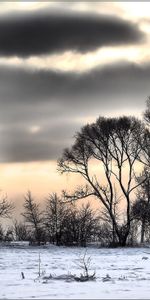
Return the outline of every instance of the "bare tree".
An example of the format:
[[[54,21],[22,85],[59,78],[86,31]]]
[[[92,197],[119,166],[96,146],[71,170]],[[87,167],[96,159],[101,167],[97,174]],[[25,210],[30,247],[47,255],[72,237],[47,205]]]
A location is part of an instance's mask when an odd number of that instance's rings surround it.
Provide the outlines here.
[[[78,134],[77,132],[75,142],[71,149],[65,149],[61,159],[58,162],[58,168],[61,173],[73,173],[80,174],[85,179],[86,183],[85,187],[78,188],[73,195],[65,195],[66,199],[75,200],[88,197],[93,196],[99,199],[109,214],[120,246],[125,246],[130,230],[130,217],[132,192],[141,184],[143,180],[139,183],[135,182],[135,166],[142,151],[141,146],[137,138],[144,131],[144,124],[135,118],[131,117],[109,118],[99,117],[97,121],[93,124],[84,126]],[[114,213],[114,203],[115,199],[114,194],[114,182],[116,182],[117,189],[122,193],[122,201],[124,201],[125,211],[125,221],[121,224],[117,220]],[[103,178],[92,172],[92,165],[96,160],[96,165],[103,169]]]
[[[46,229],[48,233],[50,243],[51,242],[56,243],[56,245],[60,245],[62,242],[62,237],[64,229],[64,221],[67,217],[68,215],[68,211],[66,206],[62,201],[60,197],[55,193],[51,194],[50,194],[48,199],[47,200],[46,204],[45,217],[45,221],[44,221]]]
[[[6,194],[6,196],[2,196],[2,199],[0,201],[0,217],[3,218],[10,218],[13,210],[14,208],[14,204],[8,201],[7,196]]]
[[[145,177],[145,180],[138,190],[137,197],[137,199],[132,208],[132,211],[133,217],[136,221],[140,221],[141,223],[141,243],[145,242],[144,241],[145,235],[149,226],[150,218],[150,97],[148,97],[146,104],[146,108],[144,114],[144,119],[146,123],[146,128],[140,138],[143,155],[138,160],[144,164],[144,170],[142,174],[141,173],[141,177]],[[137,178],[137,182],[141,179]]]
[[[94,236],[96,231],[99,218],[98,218],[88,202],[85,206],[84,203],[81,207],[77,207],[72,203],[68,202],[64,202],[62,198],[55,193],[49,195],[49,197],[46,202],[46,207],[44,221],[46,234],[49,241],[57,245],[69,245],[67,246],[75,245],[79,245],[86,248],[87,241],[91,241]]]
[[[112,228],[112,224],[109,223],[111,222],[104,221],[102,222],[100,222],[97,234],[97,238],[98,244],[100,244],[101,247],[108,247],[113,246],[114,248],[115,244],[114,242],[113,244]]]
[[[28,229],[26,224],[21,222],[19,222],[16,220],[15,219],[14,225],[14,229],[15,239],[18,241],[27,241],[31,239],[31,237]]]
[[[0,225],[0,241],[1,243],[4,239],[4,230],[1,224]]]
[[[78,216],[77,214],[79,229],[79,242],[80,246],[85,247],[87,246],[87,241],[91,242],[92,239],[97,231],[98,226],[99,222],[99,216],[96,216],[96,214],[91,207],[90,203],[88,202],[87,204],[83,204],[78,210]]]
[[[14,233],[12,225],[11,227],[10,225],[7,229],[6,233],[4,237],[4,239],[6,242],[10,242],[14,240]]]
[[[25,219],[25,221],[31,225],[31,229],[33,230],[33,239],[40,245],[44,238],[43,225],[43,215],[41,211],[40,212],[39,204],[35,203],[35,202],[30,191],[28,191],[25,197],[24,208],[24,213],[22,213],[22,215]]]
[[[87,258],[87,252],[85,252],[83,256],[80,256],[78,261],[76,261],[76,265],[82,270],[82,274],[81,272],[80,277],[76,276],[74,276],[74,279],[77,281],[83,282],[91,280],[95,280],[96,278],[96,274],[95,270],[92,274],[89,274],[89,272],[91,268],[91,258],[89,255]]]
[[[144,243],[144,239],[146,230],[146,226],[147,228],[149,224],[150,226],[150,174],[148,168],[145,167],[142,173],[142,176],[146,177],[146,180],[141,185],[138,189],[137,196],[137,198],[132,207],[131,213],[132,215],[133,220],[136,220],[140,222],[141,224],[141,243]],[[140,178],[137,179],[140,180]]]
[[[63,205],[65,205],[67,210],[66,211],[65,218],[63,218],[63,225],[62,223],[63,228],[62,243],[67,246],[80,245],[80,223],[78,211],[77,207],[73,204],[75,203],[66,203]]]

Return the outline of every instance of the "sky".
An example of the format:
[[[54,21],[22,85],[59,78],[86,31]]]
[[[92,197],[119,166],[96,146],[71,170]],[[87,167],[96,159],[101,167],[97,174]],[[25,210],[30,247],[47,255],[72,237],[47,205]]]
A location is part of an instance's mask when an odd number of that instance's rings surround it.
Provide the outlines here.
[[[141,117],[145,107],[145,102],[150,93],[150,2],[144,2],[37,2],[0,2],[0,141],[0,172],[1,176],[0,189],[3,193],[7,193],[9,199],[15,200],[18,208],[27,190],[31,190],[36,198],[43,199],[48,193],[55,192],[74,187],[79,181],[78,177],[68,177],[60,175],[57,170],[57,161],[61,156],[63,149],[73,143],[75,134],[83,125],[95,121],[99,115],[107,116],[132,115]]]

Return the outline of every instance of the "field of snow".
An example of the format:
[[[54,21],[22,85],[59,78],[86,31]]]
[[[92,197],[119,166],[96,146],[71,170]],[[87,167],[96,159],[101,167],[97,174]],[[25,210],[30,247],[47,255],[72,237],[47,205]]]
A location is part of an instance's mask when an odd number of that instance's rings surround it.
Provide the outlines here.
[[[91,257],[91,268],[90,272],[96,271],[96,281],[81,282],[62,280],[45,280],[44,277],[50,275],[54,276],[72,274],[79,276],[82,271],[78,264],[79,258],[85,254],[85,249],[77,248],[70,248],[50,246],[45,248],[37,247],[21,247],[0,247],[0,299],[81,299],[104,299],[109,298],[122,299],[145,299],[150,297],[150,248],[102,249],[88,248],[86,257]],[[41,271],[42,275],[38,279],[39,263],[39,252],[41,259]],[[25,278],[23,280],[20,272],[24,273]]]

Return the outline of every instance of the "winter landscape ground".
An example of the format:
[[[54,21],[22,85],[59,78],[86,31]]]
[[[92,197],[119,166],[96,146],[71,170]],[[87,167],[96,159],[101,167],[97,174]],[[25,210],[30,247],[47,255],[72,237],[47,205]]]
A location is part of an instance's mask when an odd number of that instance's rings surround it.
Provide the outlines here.
[[[55,277],[61,275],[76,274],[78,277],[82,271],[79,266],[79,259],[85,253],[85,249],[81,248],[70,248],[50,246],[44,247],[22,247],[0,247],[0,298],[3,299],[64,299],[106,299],[110,298],[121,299],[148,299],[150,294],[150,248],[99,249],[95,248],[88,248],[86,255],[91,257],[91,268],[90,272],[96,271],[96,280],[85,282],[79,282],[62,279],[46,279],[50,274]],[[41,262],[40,266],[41,277],[38,279],[39,265],[39,254],[40,252]],[[21,272],[24,273],[25,279],[22,278]]]

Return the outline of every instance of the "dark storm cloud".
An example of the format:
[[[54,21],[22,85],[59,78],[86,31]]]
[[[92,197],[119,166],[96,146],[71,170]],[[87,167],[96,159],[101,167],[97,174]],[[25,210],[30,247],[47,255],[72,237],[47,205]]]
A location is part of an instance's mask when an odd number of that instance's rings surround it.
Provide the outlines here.
[[[22,13],[5,16],[0,16],[0,55],[5,56],[21,56],[23,57],[35,55],[55,53],[67,50],[72,50],[82,52],[91,51],[99,47],[111,45],[130,44],[142,42],[144,35],[134,23],[115,17],[93,14],[88,14],[76,12],[49,12],[44,11],[42,12],[33,12],[35,13],[28,12],[25,14]]]
[[[145,100],[150,93],[149,79],[150,77],[150,65],[144,65],[140,66],[133,64],[125,63],[127,64],[117,64],[93,70],[87,73],[78,74],[68,73],[60,73],[49,71],[43,71],[33,72],[26,70],[0,67],[0,138],[1,142],[0,153],[0,161],[25,161],[55,159],[59,157],[64,147],[68,146],[71,142],[74,134],[80,128],[83,117],[95,115],[96,116],[105,114],[107,112],[121,111],[128,110],[128,112],[138,109],[142,111],[145,105]],[[41,128],[39,132],[33,133],[28,129],[38,125]]]

